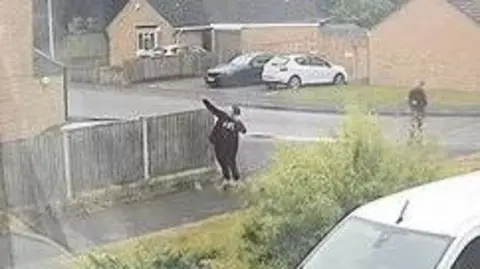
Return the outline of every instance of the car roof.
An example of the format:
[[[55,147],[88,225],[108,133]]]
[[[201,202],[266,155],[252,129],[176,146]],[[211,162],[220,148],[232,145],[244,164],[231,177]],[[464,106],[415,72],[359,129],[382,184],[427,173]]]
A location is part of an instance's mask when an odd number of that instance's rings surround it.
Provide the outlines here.
[[[258,51],[256,52],[250,52],[241,54],[241,55],[250,56],[248,57],[253,57],[261,55],[273,55],[271,56],[275,55],[273,53],[263,52]]]
[[[365,219],[385,224],[394,225],[407,201],[409,202],[404,214],[404,220],[397,226],[409,229],[455,237],[461,235],[473,227],[480,225],[480,177],[480,171],[445,179],[406,190],[377,200],[367,204],[354,211],[352,215]]]
[[[294,54],[280,54],[276,56],[281,57],[294,58],[299,57],[306,57],[310,56],[308,54],[296,53]]]

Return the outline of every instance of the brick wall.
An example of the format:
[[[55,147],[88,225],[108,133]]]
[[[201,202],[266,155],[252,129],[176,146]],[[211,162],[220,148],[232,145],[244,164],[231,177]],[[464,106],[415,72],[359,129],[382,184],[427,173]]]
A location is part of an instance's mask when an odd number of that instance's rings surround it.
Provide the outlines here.
[[[31,0],[16,0],[14,1],[0,1],[0,57],[0,140],[4,141],[27,137],[37,134],[54,125],[61,124],[64,120],[63,107],[62,78],[53,76],[51,83],[48,87],[41,87],[40,79],[33,76],[33,57],[32,6]]]
[[[402,86],[411,86],[419,79],[425,79],[429,88],[440,88],[470,90],[480,90],[480,27],[462,13],[452,6],[445,0],[413,0],[399,11],[393,14],[372,31],[371,46],[371,84],[382,84]]]
[[[242,32],[239,30],[215,30],[213,35],[214,41],[213,40],[214,46],[214,50],[219,62],[223,63],[228,61],[237,54],[241,53],[242,49]]]
[[[131,0],[117,16],[107,28],[107,33],[109,37],[110,65],[121,65],[125,60],[129,60],[136,57],[137,42],[136,25],[157,25],[161,27],[160,37],[160,45],[172,44],[174,41],[174,28],[163,18],[155,11],[153,7],[144,0]],[[135,9],[137,4],[139,5],[139,9]]]
[[[178,35],[177,39],[178,43],[184,43],[192,45],[201,47],[203,46],[202,31],[186,31]]]
[[[365,79],[368,75],[368,59],[367,38],[360,38],[345,36],[334,35],[321,32],[317,26],[281,26],[277,27],[247,28],[242,31],[242,47],[244,51],[264,51],[280,53],[314,53],[325,57],[334,63],[344,66],[353,80],[358,80]],[[347,58],[346,53],[353,54]]]
[[[340,36],[323,33],[318,35],[318,43],[317,50],[318,54],[323,55],[333,63],[341,65],[345,67],[349,75],[351,80],[365,80],[368,76],[368,44],[367,37],[360,38],[344,36]]]
[[[316,45],[318,30],[318,26],[279,26],[277,27],[246,28],[242,30],[242,47],[244,51],[265,51],[283,53],[308,52],[317,50]]]

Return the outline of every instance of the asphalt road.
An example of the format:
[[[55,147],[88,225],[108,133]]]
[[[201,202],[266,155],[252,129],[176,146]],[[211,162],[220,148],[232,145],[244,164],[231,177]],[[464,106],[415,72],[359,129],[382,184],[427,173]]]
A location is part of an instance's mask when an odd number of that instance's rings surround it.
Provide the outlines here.
[[[161,114],[189,109],[202,108],[201,102],[179,97],[173,97],[150,93],[99,91],[83,90],[79,89],[70,89],[69,102],[70,100],[69,111],[71,116],[82,118],[92,118],[125,119],[142,115]],[[341,116],[329,114],[305,113],[285,111],[276,111],[244,108],[242,117],[247,126],[250,133],[259,133],[296,138],[311,138],[321,136],[334,136],[342,122]],[[480,138],[477,134],[480,130],[480,121],[473,117],[463,117],[453,118],[433,117],[426,120],[427,133],[444,144],[456,150],[473,149],[480,149]],[[409,117],[380,116],[379,120],[385,132],[393,139],[397,139],[406,135]],[[258,91],[253,88],[248,91]]]

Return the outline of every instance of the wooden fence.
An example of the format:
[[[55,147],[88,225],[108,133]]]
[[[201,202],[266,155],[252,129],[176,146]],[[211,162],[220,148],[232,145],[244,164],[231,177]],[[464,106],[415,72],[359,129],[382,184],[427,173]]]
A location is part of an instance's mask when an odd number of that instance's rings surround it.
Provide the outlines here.
[[[131,60],[124,63],[122,67],[111,67],[107,66],[99,67],[71,67],[68,71],[68,77],[70,81],[75,82],[88,83],[126,85],[134,83],[152,80],[200,76],[204,74],[208,68],[213,67],[216,62],[213,54],[191,54],[189,55],[184,55],[155,58],[144,58]]]
[[[44,134],[32,139],[1,144],[1,156],[3,160],[3,175],[9,206],[14,207],[30,206],[54,202],[61,203],[93,190],[106,188],[110,186],[136,182],[168,174],[213,166],[214,160],[207,136],[213,124],[211,116],[206,110],[196,110],[174,114],[75,128]]]

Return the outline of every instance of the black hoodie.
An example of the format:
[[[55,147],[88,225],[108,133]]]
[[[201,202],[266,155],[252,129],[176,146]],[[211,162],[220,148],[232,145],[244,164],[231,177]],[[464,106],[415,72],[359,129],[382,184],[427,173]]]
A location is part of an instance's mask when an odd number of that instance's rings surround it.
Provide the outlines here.
[[[206,99],[202,99],[202,101],[206,107],[213,115],[217,117],[217,121],[209,137],[210,142],[218,149],[223,150],[227,150],[229,153],[236,154],[238,149],[239,137],[238,133],[245,134],[247,130],[244,124],[239,120],[235,119],[226,113],[226,112],[219,109],[213,105]]]

